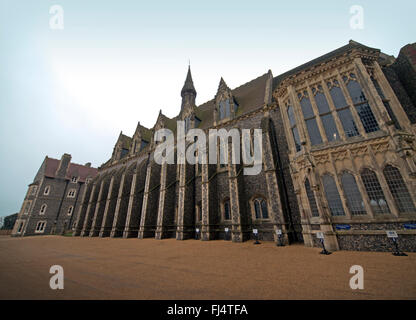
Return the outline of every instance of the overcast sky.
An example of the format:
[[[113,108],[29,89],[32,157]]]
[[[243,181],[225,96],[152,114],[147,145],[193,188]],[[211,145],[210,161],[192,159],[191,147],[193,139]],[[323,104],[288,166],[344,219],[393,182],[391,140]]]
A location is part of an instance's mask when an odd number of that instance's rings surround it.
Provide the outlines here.
[[[343,45],[352,39],[396,56],[402,46],[416,41],[415,1],[276,1],[213,1],[168,1],[24,0],[0,0],[0,124],[1,140],[0,163],[2,174],[0,189],[0,216],[18,212],[28,186],[33,179],[45,156],[60,158],[63,153],[70,153],[75,163],[91,162],[96,167],[108,160],[120,131],[132,136],[138,121],[149,128],[153,126],[160,108],[169,117],[176,116],[180,109],[180,93],[190,59],[198,105],[214,97],[221,75],[232,89],[271,70],[275,76]],[[64,30],[50,29],[50,6],[60,4],[64,11]],[[364,29],[351,29],[350,24],[352,5],[361,5],[364,10]]]

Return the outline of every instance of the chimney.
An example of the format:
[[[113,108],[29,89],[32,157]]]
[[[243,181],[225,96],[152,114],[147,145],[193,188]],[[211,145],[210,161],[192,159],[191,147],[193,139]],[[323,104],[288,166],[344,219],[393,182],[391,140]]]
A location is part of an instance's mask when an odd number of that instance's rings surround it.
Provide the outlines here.
[[[66,154],[66,153],[62,155],[58,168],[56,172],[56,176],[62,178],[66,176],[66,173],[72,158],[70,154]]]
[[[91,167],[91,162],[88,162],[83,166],[87,167]]]

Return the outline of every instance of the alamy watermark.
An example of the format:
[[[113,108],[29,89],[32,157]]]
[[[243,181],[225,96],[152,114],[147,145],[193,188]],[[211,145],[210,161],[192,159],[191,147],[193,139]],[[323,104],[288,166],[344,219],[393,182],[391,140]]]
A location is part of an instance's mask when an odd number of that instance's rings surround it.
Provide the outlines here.
[[[354,5],[352,6],[351,6],[349,11],[352,16],[350,18],[350,28],[355,30],[360,29],[360,30],[364,29],[364,9],[362,6],[358,5]]]
[[[62,6],[60,5],[52,5],[49,10],[49,13],[51,16],[49,20],[49,26],[51,30],[63,30],[64,28],[64,11]]]
[[[185,164],[186,160],[189,164],[219,164],[240,164],[241,160],[244,166],[243,175],[256,175],[260,173],[262,169],[263,160],[262,155],[262,129],[242,129],[240,134],[240,129],[210,129],[208,132],[208,151],[206,133],[201,129],[191,129],[185,132],[185,121],[177,121],[176,144],[176,164]],[[173,132],[166,128],[156,130],[154,137],[155,142],[159,142],[155,150],[154,157],[156,163],[161,164],[165,163],[170,164],[175,164],[175,138]],[[231,143],[228,142],[231,138]]]

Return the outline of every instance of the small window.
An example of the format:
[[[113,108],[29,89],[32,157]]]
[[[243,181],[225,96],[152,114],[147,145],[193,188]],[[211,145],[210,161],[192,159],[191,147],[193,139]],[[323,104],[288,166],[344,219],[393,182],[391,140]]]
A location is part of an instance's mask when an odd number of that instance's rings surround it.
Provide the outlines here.
[[[230,202],[228,199],[223,202],[223,214],[224,220],[231,220],[230,203]]]
[[[44,190],[44,195],[49,195],[50,191],[50,186],[46,186]]]
[[[24,223],[25,222],[19,222],[18,229],[17,228],[17,233],[21,233],[23,229]]]
[[[36,185],[34,186],[33,186],[31,191],[31,195],[36,195],[36,192],[38,187]]]
[[[78,177],[74,176],[73,176],[71,180],[72,183],[77,183],[78,181]]]
[[[47,205],[46,204],[42,204],[41,208],[39,212],[39,214],[44,215],[46,213]]]
[[[75,189],[71,189],[70,191],[69,189],[68,196],[70,198],[74,198],[76,193],[76,190]]]
[[[68,213],[67,211],[68,216],[72,215],[74,207],[72,206],[71,205],[68,209]]]
[[[257,198],[253,200],[253,204],[254,208],[255,219],[267,219],[269,218],[268,213],[267,203],[265,199],[261,198]]]
[[[43,233],[45,231],[46,221],[39,221],[37,224],[35,231],[35,233]]]

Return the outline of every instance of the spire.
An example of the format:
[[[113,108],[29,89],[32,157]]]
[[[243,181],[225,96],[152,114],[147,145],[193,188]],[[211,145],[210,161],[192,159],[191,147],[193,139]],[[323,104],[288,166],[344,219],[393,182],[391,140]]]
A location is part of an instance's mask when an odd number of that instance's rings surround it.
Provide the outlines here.
[[[196,96],[196,91],[194,87],[192,78],[191,73],[190,64],[188,67],[188,71],[186,79],[183,87],[181,91],[181,95],[183,98],[186,93],[190,93]]]

